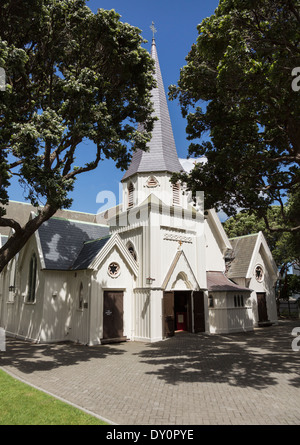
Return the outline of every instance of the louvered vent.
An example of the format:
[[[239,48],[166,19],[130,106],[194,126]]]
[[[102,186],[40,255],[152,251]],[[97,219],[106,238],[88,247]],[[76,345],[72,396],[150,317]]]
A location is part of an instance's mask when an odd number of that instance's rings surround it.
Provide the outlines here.
[[[134,188],[132,183],[130,183],[128,187],[128,208],[134,207],[133,206],[134,202],[133,197],[134,199]]]
[[[158,186],[159,184],[157,180],[154,176],[152,176],[148,179],[147,183],[147,187],[152,188],[154,188]]]
[[[180,205],[180,183],[178,183],[173,185],[173,204]]]

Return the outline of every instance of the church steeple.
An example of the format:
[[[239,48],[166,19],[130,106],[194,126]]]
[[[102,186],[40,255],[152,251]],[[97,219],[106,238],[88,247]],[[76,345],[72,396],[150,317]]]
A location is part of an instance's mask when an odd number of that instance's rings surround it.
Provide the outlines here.
[[[122,179],[123,181],[138,173],[148,173],[165,172],[172,173],[182,171],[182,167],[178,158],[171,124],[167,102],[163,82],[158,58],[154,33],[156,31],[152,22],[153,37],[152,41],[151,56],[155,63],[155,71],[154,75],[157,85],[152,92],[152,100],[154,104],[154,114],[158,119],[154,124],[151,141],[148,145],[149,149],[146,153],[139,149],[133,153],[131,164]]]

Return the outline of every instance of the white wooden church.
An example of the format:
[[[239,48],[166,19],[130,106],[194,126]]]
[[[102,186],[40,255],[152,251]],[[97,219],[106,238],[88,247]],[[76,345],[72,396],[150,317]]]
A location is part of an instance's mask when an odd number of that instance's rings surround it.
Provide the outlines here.
[[[42,225],[18,255],[13,259],[0,276],[0,326],[6,330],[6,335],[38,342],[72,341],[90,345],[126,340],[153,342],[175,335],[180,331],[195,333],[229,333],[249,331],[258,326],[278,322],[274,288],[277,276],[277,269],[262,233],[229,240],[214,209],[204,212],[203,196],[199,196],[196,205],[191,201],[182,184],[173,185],[170,181],[172,173],[184,169],[177,155],[154,38],[151,53],[154,60],[157,85],[153,92],[156,121],[148,152],[134,152],[130,167],[122,179],[123,191],[123,203],[105,214],[101,224],[98,219],[70,212],[61,212]],[[1,236],[0,243],[6,242],[6,236]],[[25,210],[31,207],[23,203]]]

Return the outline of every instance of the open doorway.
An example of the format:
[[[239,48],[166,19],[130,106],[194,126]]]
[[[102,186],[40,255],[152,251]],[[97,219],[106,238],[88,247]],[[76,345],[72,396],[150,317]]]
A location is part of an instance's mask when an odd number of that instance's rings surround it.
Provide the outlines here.
[[[164,293],[163,304],[164,336],[167,337],[173,336],[177,331],[198,332],[205,332],[204,305],[204,296],[202,291],[166,291]]]
[[[174,291],[174,327],[175,331],[185,331],[192,332],[191,313],[191,291]]]

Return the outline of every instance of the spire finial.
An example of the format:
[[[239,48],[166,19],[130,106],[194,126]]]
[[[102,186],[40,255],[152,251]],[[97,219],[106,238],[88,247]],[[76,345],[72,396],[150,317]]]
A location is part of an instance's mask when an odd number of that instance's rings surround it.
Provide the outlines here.
[[[154,23],[152,20],[152,25],[150,27],[151,31],[152,29],[153,35],[153,39],[155,39],[155,34],[157,31],[154,25]]]

